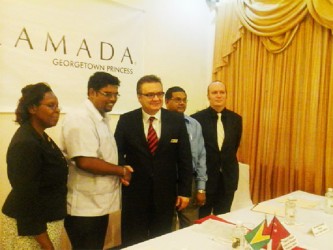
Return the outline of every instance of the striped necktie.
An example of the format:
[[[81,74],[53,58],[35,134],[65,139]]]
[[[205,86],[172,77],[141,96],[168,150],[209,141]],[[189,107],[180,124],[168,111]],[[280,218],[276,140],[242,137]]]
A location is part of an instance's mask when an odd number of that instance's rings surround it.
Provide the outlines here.
[[[153,156],[157,148],[158,142],[158,138],[155,129],[153,127],[153,122],[155,118],[156,117],[150,117],[149,119],[149,123],[148,134],[147,139],[150,152],[151,152]]]
[[[218,118],[217,119],[217,131],[218,145],[220,151],[222,148],[224,137],[225,137],[223,125],[221,118],[221,113],[217,113]]]

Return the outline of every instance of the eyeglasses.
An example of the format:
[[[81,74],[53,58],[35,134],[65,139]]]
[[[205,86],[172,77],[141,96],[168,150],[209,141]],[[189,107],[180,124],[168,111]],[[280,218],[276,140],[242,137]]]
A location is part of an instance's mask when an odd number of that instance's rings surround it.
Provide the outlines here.
[[[108,98],[117,98],[121,95],[119,93],[115,93],[105,92],[99,90],[98,93],[99,93]]]
[[[159,92],[157,93],[146,93],[148,94],[138,93],[141,95],[146,97],[150,99],[153,99],[156,95],[156,97],[161,98],[164,96],[164,92]]]
[[[187,99],[175,98],[174,98],[169,99],[172,100],[176,103],[178,104],[182,102],[186,104],[188,101]]]
[[[45,106],[50,109],[54,111],[59,110],[59,112],[62,108],[57,105],[59,104],[55,104],[52,103],[48,104],[39,104]]]

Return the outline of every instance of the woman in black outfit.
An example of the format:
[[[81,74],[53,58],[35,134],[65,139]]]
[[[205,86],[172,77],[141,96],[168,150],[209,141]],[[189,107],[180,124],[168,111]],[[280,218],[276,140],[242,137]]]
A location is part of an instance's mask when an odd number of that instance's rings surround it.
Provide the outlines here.
[[[63,226],[63,220],[66,214],[66,199],[67,187],[66,189],[68,169],[66,161],[60,150],[50,137],[44,131],[45,129],[56,125],[59,119],[60,111],[57,98],[49,86],[45,83],[38,83],[25,86],[21,91],[22,95],[19,101],[16,111],[16,121],[20,126],[14,135],[8,148],[7,155],[7,173],[12,188],[2,208],[2,237],[0,243],[0,249],[8,250],[17,249],[55,249],[60,248],[60,237]]]

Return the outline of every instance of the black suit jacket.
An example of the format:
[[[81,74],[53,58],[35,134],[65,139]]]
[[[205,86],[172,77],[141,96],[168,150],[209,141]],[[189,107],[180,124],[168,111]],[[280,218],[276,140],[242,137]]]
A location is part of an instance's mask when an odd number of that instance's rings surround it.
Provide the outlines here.
[[[199,121],[202,127],[203,135],[205,141],[207,170],[208,180],[206,185],[207,193],[212,193],[217,188],[220,168],[222,168],[224,186],[227,191],[233,191],[237,190],[239,174],[239,167],[236,154],[240,143],[242,131],[242,120],[241,116],[234,112],[227,109],[222,110],[222,121],[224,128],[225,136],[221,152],[219,149],[217,143],[217,114],[215,110],[210,107],[192,115],[192,117]]]
[[[53,141],[44,132],[44,136],[49,140],[44,140],[31,125],[30,122],[26,122],[18,128],[13,137],[8,148],[7,155],[7,170],[8,176],[12,189],[9,194],[3,205],[2,212],[8,216],[16,219],[17,223],[18,235],[22,236],[37,235],[46,231],[48,222],[64,219],[67,213],[66,208],[67,182],[68,169],[66,160],[61,151]]]
[[[134,169],[131,182],[128,187],[123,187],[123,201],[131,202],[131,206],[145,206],[153,199],[154,204],[160,208],[173,210],[177,195],[191,197],[192,165],[192,161],[189,140],[183,115],[163,109],[161,111],[161,133],[157,149],[153,157],[149,150],[147,140],[144,131],[142,109],[140,108],[121,115],[116,128],[115,137],[117,142],[119,155],[119,161],[121,165],[128,164]]]

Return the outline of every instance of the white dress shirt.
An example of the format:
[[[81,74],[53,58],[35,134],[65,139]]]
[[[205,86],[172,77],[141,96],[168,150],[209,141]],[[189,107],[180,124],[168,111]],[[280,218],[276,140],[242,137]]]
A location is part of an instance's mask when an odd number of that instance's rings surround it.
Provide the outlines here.
[[[106,175],[97,175],[83,170],[77,167],[72,159],[79,156],[100,158],[109,163],[118,164],[118,153],[116,143],[113,135],[110,131],[108,117],[103,117],[93,105],[90,100],[86,100],[79,110],[69,113],[65,116],[62,127],[62,135],[61,142],[63,151],[69,161],[68,193],[67,198],[67,204],[68,214],[75,216],[101,216],[120,209],[120,181],[118,176]]]

